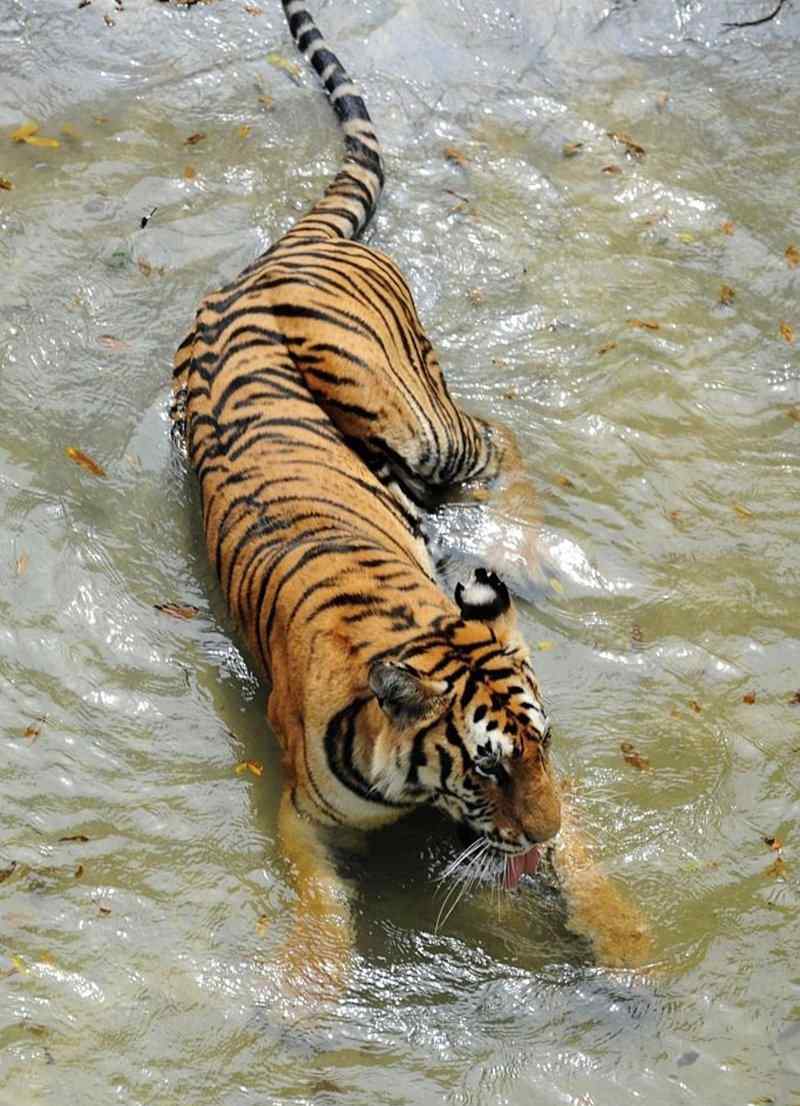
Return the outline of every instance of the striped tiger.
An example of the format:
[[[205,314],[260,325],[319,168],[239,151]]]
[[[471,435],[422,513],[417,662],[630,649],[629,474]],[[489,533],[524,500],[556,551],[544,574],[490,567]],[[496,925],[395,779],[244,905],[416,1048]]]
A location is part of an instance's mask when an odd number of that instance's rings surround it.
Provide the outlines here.
[[[229,608],[270,685],[267,718],[281,745],[285,782],[279,832],[300,893],[298,919],[308,921],[307,945],[318,949],[326,923],[331,948],[341,942],[348,915],[322,827],[369,829],[389,823],[429,803],[472,832],[475,850],[496,858],[499,877],[510,887],[536,868],[542,846],[560,829],[560,802],[549,762],[550,724],[506,586],[483,567],[451,597],[440,587],[419,520],[442,493],[467,481],[492,482],[518,474],[519,462],[510,432],[462,411],[450,396],[436,355],[422,328],[409,287],[393,261],[357,240],[374,213],[384,180],[380,145],[363,100],[300,0],[282,0],[291,35],[321,81],[343,132],[345,151],[338,173],[313,208],[231,283],[205,298],[175,359],[172,417],[200,483],[205,539]]]

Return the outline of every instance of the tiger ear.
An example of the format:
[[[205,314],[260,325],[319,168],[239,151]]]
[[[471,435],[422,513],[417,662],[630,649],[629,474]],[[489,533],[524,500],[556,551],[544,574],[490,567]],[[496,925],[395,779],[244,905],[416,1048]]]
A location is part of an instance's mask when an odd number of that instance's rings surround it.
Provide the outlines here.
[[[516,624],[516,613],[511,601],[508,589],[501,579],[492,571],[480,567],[474,570],[472,578],[465,587],[461,582],[455,587],[455,600],[460,610],[462,619],[466,621],[474,620],[489,623],[499,638],[509,644],[518,645],[519,635]]]
[[[378,660],[371,665],[369,673],[369,686],[383,711],[392,722],[400,726],[411,724],[433,714],[444,706],[448,688],[446,682],[429,679],[402,662]]]

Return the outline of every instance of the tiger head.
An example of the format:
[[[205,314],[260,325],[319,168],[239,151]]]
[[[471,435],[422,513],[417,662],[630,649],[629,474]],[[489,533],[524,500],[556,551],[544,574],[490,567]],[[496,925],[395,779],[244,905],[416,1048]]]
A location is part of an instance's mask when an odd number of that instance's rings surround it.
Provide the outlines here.
[[[466,588],[459,584],[455,594],[461,617],[438,619],[426,634],[406,645],[397,656],[372,662],[369,683],[383,713],[383,724],[372,750],[372,776],[376,789],[391,801],[430,801],[488,844],[505,862],[506,879],[513,885],[523,872],[535,870],[540,844],[557,835],[561,818],[558,791],[549,761],[550,728],[526,646],[518,630],[508,591],[495,574],[479,568]]]

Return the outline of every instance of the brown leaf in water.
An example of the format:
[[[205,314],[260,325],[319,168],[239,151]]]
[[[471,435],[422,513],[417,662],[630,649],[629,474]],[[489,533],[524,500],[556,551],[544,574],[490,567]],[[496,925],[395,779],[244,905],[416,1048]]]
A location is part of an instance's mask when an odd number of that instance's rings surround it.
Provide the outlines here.
[[[199,608],[191,605],[181,605],[170,603],[154,604],[154,609],[173,618],[180,620],[189,620],[194,618],[199,612]]]
[[[666,107],[670,99],[669,93],[661,92],[656,98],[656,107],[658,111],[663,111]]]
[[[27,726],[23,733],[23,737],[31,744],[41,733],[42,726],[45,724],[47,716],[43,715]]]
[[[272,52],[267,55],[266,61],[274,67],[285,72],[297,84],[301,83],[302,69],[298,63],[289,60],[284,56],[277,52]]]
[[[782,849],[783,843],[781,839],[773,836],[767,836],[763,837],[764,843],[772,850],[778,852]]]
[[[795,244],[790,244],[785,251],[785,258],[789,267],[793,269],[800,265],[800,250]]]
[[[105,470],[86,453],[74,447],[67,447],[65,452],[69,459],[80,466],[93,475],[99,477],[106,477]]]
[[[269,925],[270,920],[268,914],[261,914],[256,923],[256,934],[261,937],[266,931]]]
[[[660,323],[652,320],[635,319],[626,320],[626,325],[632,328],[642,329],[650,331],[656,331],[660,330]]]
[[[129,343],[110,334],[102,334],[97,337],[98,343],[111,350],[120,351],[129,348]]]
[[[756,692],[752,690],[745,693],[742,697],[742,702],[746,704],[753,705],[756,701]]]
[[[259,7],[255,5],[251,4],[244,4],[243,10],[247,13],[253,16],[257,16],[263,14],[263,10]]]
[[[628,764],[642,771],[651,769],[651,767],[649,759],[639,754],[632,742],[625,741],[620,744],[620,749],[623,755],[624,761]]]
[[[788,701],[790,705],[800,705],[800,689],[792,695]]]
[[[573,481],[568,477],[564,475],[557,475],[556,481],[558,484],[560,486],[567,489],[574,489],[575,485]]]
[[[599,356],[603,356],[604,354],[617,347],[617,342],[613,341],[609,341],[598,348],[597,352]]]
[[[734,234],[735,229],[736,225],[734,221],[726,220],[721,225],[721,229],[724,234],[730,236]]]
[[[473,306],[479,306],[485,302],[485,293],[479,288],[473,288],[467,293],[467,297]]]
[[[625,146],[626,154],[632,157],[639,159],[645,156],[646,152],[644,148],[633,140],[630,136],[622,132],[616,132],[608,131],[608,136],[614,141]]]
[[[11,191],[14,187],[13,182],[8,178],[4,177],[0,177],[0,190]]]
[[[237,129],[237,133],[239,138],[243,140],[248,138],[252,131],[252,125],[242,124]]]
[[[792,344],[795,342],[795,333],[793,327],[788,323],[782,320],[779,325],[779,331],[781,335],[787,343]]]
[[[17,576],[24,576],[26,573],[29,566],[29,556],[27,552],[23,550],[16,559],[15,566],[15,571]]]
[[[79,879],[83,877],[85,869],[83,864],[78,864],[75,870],[74,874],[74,878]]]
[[[186,165],[183,171],[183,179],[188,181],[195,180],[197,176],[197,172],[195,168],[190,165]]]
[[[257,777],[263,776],[264,767],[262,762],[253,760],[246,760],[236,764],[234,770],[237,775],[240,775],[247,771]]]
[[[623,172],[622,168],[617,165],[612,164],[602,167],[601,172],[608,175],[617,175]]]
[[[69,835],[61,837],[57,840],[61,843],[87,843],[90,839],[87,835],[80,833],[79,834]]]
[[[638,646],[643,644],[644,638],[643,632],[640,625],[634,621],[631,628],[631,641],[634,646]]]
[[[742,504],[735,502],[733,508],[737,515],[742,518],[747,519],[754,517],[751,510]]]
[[[719,298],[719,302],[723,305],[730,305],[733,301],[735,297],[735,290],[731,287],[727,285],[722,285],[720,289]]]
[[[793,421],[800,422],[800,405],[795,405],[787,410],[787,414]]]
[[[577,156],[583,148],[584,144],[583,142],[570,142],[564,144],[562,148],[562,155],[566,158],[571,158]]]
[[[25,142],[39,131],[39,125],[31,120],[22,124],[9,136],[12,141],[19,142]]]
[[[693,712],[697,714],[701,713],[703,708],[696,700],[691,700],[688,705]]]
[[[274,108],[274,101],[273,97],[267,94],[262,94],[257,97],[259,103],[266,110],[271,112]]]
[[[115,23],[114,19],[106,13],[104,16],[104,21],[108,27],[114,27]]]
[[[205,140],[207,136],[205,132],[195,132],[184,140],[185,145],[193,146]]]
[[[456,147],[449,146],[444,149],[444,155],[445,159],[454,163],[461,167],[466,167],[468,163],[468,160],[464,154]]]
[[[109,916],[112,912],[110,903],[108,899],[101,900],[98,900],[96,904],[98,910],[98,914],[102,916]]]
[[[10,866],[4,869],[0,869],[0,883],[4,882],[10,878],[18,867],[18,862],[12,860]]]

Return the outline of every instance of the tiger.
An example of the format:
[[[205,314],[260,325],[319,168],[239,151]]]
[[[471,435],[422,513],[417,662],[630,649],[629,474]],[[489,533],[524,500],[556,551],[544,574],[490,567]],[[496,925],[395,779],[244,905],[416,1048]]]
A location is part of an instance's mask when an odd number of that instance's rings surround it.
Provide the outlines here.
[[[385,182],[381,145],[362,98],[301,0],[281,0],[291,35],[320,80],[344,138],[344,154],[334,178],[311,209],[232,282],[202,299],[192,329],[176,351],[171,411],[174,427],[199,485],[205,541],[232,619],[268,684],[267,720],[281,748],[283,785],[278,833],[297,891],[297,925],[306,929],[301,958],[347,946],[348,892],[337,874],[332,849],[339,833],[380,828],[428,804],[444,812],[497,864],[498,877],[509,889],[537,868],[542,852],[560,831],[560,796],[550,757],[551,725],[507,585],[483,565],[450,596],[442,587],[421,519],[449,490],[472,483],[513,487],[520,481],[520,457],[510,430],[462,410],[450,395],[438,358],[422,327],[409,286],[394,261],[359,239],[374,213]]]

